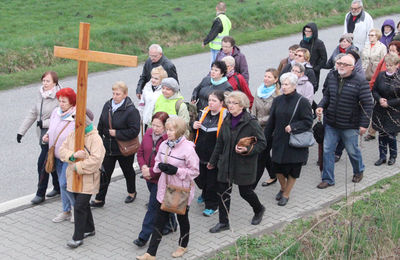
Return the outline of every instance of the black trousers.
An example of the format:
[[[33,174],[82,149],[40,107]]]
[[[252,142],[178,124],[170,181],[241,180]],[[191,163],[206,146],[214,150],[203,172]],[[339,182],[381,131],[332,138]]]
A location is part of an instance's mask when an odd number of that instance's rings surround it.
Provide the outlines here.
[[[229,224],[229,220],[228,216],[230,208],[231,194],[232,188],[232,184],[218,182],[218,192],[220,197],[219,202],[219,223]],[[253,189],[253,185],[238,185],[240,194],[241,197],[248,202],[253,209],[253,213],[259,213],[262,209],[262,205]]]
[[[49,149],[48,144],[41,144],[41,152],[39,156],[37,164],[38,178],[38,188],[36,194],[36,195],[40,197],[44,197],[48,186],[48,183],[50,174],[48,174],[45,170],[45,162],[47,158],[48,151]],[[51,173],[52,179],[53,189],[59,191],[60,191],[60,187],[59,185],[57,172],[55,170]]]
[[[158,206],[158,210],[154,226],[154,228],[147,253],[155,257],[160,242],[162,238],[162,231],[166,223],[168,222],[170,213],[160,209],[161,204],[157,200]],[[185,248],[187,247],[189,241],[190,225],[188,215],[189,211],[189,207],[188,205],[185,216],[177,214],[176,213],[180,229],[179,246]]]
[[[118,161],[123,173],[126,180],[127,192],[130,193],[136,193],[135,172],[133,168],[134,155],[128,156],[126,157],[121,155],[119,156],[110,156],[106,155],[103,161],[103,165],[105,172],[105,176],[101,180],[99,192],[94,199],[101,201],[105,201],[105,199],[107,192],[115,166],[116,162]]]
[[[207,169],[206,164],[202,163],[201,162],[199,166],[200,174],[195,180],[196,183],[199,188],[202,189],[202,196],[205,202],[205,208],[208,209],[216,210],[218,207],[217,183],[217,176],[218,170],[215,168],[211,170]]]
[[[89,202],[91,197],[91,194],[74,193],[75,198],[74,215],[75,224],[74,222],[75,230],[72,239],[75,240],[82,240],[84,237],[84,233],[91,232],[95,230],[93,218]]]
[[[271,170],[272,160],[271,162],[271,157],[270,153],[272,146],[271,142],[267,142],[267,146],[265,150],[264,150],[258,155],[257,166],[257,172],[256,181],[253,186],[253,189],[255,189],[264,173],[264,169],[267,169],[268,175],[269,173],[270,178],[275,179],[276,177],[275,173]]]

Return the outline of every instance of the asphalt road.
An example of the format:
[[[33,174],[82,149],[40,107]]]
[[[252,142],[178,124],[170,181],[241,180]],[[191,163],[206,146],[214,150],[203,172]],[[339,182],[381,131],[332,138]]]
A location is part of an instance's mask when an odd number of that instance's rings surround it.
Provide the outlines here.
[[[21,144],[16,143],[16,133],[30,107],[34,104],[40,82],[34,84],[0,92],[1,107],[0,114],[3,124],[0,134],[2,152],[0,168],[1,183],[0,188],[0,203],[36,192],[37,177],[36,164],[40,149],[34,127],[32,127],[23,138]],[[301,38],[301,33],[269,41],[240,46],[241,52],[245,54],[249,65],[250,81],[250,88],[253,94],[262,81],[265,69],[278,66],[280,60],[287,56],[289,46],[299,42]],[[123,68],[115,70],[90,74],[88,81],[88,107],[94,112],[96,124],[100,112],[106,100],[111,98],[111,87],[114,82],[121,80],[128,84],[130,95],[136,103],[135,92],[137,82],[143,66],[135,68]],[[209,52],[180,58],[172,60],[178,70],[178,76],[181,83],[181,91],[187,101],[189,100],[193,89],[209,71],[210,55]],[[323,40],[326,46],[329,58],[343,32],[343,25],[327,28],[319,31],[319,38]],[[71,87],[76,89],[76,79],[71,77],[59,81],[62,87]],[[380,28],[385,19],[392,18],[397,22],[400,16],[397,14],[375,19],[375,27]],[[321,86],[328,70],[324,70],[321,74]],[[315,95],[318,102],[321,97],[321,90]],[[41,75],[37,75],[39,81]]]

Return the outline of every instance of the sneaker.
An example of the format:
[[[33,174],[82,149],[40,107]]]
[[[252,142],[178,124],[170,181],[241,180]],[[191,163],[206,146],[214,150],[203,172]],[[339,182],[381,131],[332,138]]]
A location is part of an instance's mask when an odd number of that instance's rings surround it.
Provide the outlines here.
[[[71,216],[71,213],[69,212],[63,212],[59,214],[54,218],[51,220],[55,223],[58,223],[63,221],[70,220]]]
[[[213,215],[218,212],[218,209],[215,210],[211,209],[206,209],[203,211],[203,215],[207,217],[209,217]]]
[[[205,202],[203,197],[200,195],[197,199],[197,203],[201,204]]]

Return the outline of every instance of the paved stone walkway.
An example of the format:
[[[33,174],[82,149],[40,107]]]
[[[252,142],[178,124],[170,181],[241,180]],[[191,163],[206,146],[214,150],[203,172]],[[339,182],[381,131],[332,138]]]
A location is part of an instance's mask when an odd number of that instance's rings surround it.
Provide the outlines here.
[[[140,249],[131,243],[138,235],[145,212],[145,205],[148,200],[148,193],[144,179],[137,178],[138,197],[134,203],[128,205],[123,202],[126,195],[125,179],[120,179],[112,182],[110,186],[105,207],[93,210],[96,229],[96,236],[85,239],[83,246],[73,250],[66,247],[66,241],[70,239],[73,232],[73,224],[68,222],[55,224],[50,220],[61,211],[61,201],[57,199],[47,201],[41,205],[18,210],[12,212],[0,214],[0,259],[133,259],[137,255],[141,255],[146,251],[147,247]],[[272,226],[289,222],[310,212],[322,208],[328,203],[338,200],[345,195],[345,182],[349,192],[362,189],[375,183],[383,178],[395,175],[399,172],[399,163],[390,167],[386,165],[379,167],[372,165],[378,157],[377,140],[369,142],[363,142],[361,146],[366,167],[365,176],[361,183],[355,185],[351,182],[352,174],[352,169],[346,153],[336,165],[336,185],[324,190],[320,190],[315,187],[320,181],[320,172],[315,163],[317,155],[317,145],[310,150],[310,156],[308,164],[303,168],[301,176],[294,188],[289,202],[286,207],[278,207],[274,198],[279,189],[279,184],[275,184],[269,187],[257,187],[256,192],[267,209],[262,223],[256,227],[249,223],[253,215],[251,208],[240,198],[236,186],[233,192],[230,220],[232,230],[214,234],[208,232],[209,228],[216,224],[218,220],[217,214],[208,218],[201,215],[203,208],[194,201],[189,214],[191,227],[189,250],[183,259],[209,259],[213,252],[231,244],[241,236],[256,235],[268,231]],[[157,259],[171,259],[170,254],[176,249],[179,234],[176,232],[163,238],[157,255]]]

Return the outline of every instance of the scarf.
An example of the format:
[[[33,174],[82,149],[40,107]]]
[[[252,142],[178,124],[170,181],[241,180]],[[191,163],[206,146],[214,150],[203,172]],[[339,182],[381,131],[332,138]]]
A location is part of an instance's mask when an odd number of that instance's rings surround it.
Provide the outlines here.
[[[233,76],[235,72],[235,70],[233,69],[229,72],[227,72],[226,77],[229,78]]]
[[[309,37],[304,36],[303,39],[305,42],[309,43],[311,41],[312,37],[313,36]]]
[[[211,78],[211,82],[213,86],[222,84],[227,81],[227,77],[225,76],[220,79],[221,80],[215,81],[215,80]]]
[[[389,76],[389,77],[394,75],[397,71],[392,72],[394,73],[388,73],[390,72],[386,71],[386,75]]]
[[[56,86],[49,90],[47,90],[45,91],[43,86],[41,86],[40,89],[40,93],[42,97],[42,98],[46,99],[47,98],[51,98],[54,90],[55,90]]]
[[[93,123],[91,123],[85,127],[85,134],[86,134],[92,131],[93,129]]]
[[[118,108],[122,106],[123,103],[124,105],[125,100],[125,99],[120,102],[121,103],[116,104],[113,99],[111,103],[112,107],[112,112],[114,113]]]
[[[68,110],[64,112],[59,107],[58,113],[62,120],[66,120],[66,119],[74,114],[75,114],[76,108],[77,107],[73,106],[72,107],[68,109]]]
[[[346,53],[346,49],[343,48],[339,46],[339,52],[342,53]]]
[[[174,148],[176,144],[177,144],[182,140],[182,136],[177,139],[175,140],[168,140],[167,143],[168,147],[172,149],[173,148]]]
[[[349,20],[348,18],[347,27],[347,33],[353,33],[355,28],[355,25],[358,20],[361,16],[363,12],[362,10],[357,16],[352,16],[350,12],[349,16],[351,16]]]
[[[386,37],[390,35],[391,33],[392,35],[393,30],[389,31],[391,32],[385,33],[384,32],[384,36],[386,36]]]
[[[158,140],[162,137],[164,133],[160,134],[161,135],[156,135],[153,129],[152,136],[153,144],[156,144]]]
[[[261,98],[267,99],[268,98],[272,95],[276,88],[276,85],[274,84],[268,87],[263,84],[261,84],[259,88],[257,90],[257,96]]]

